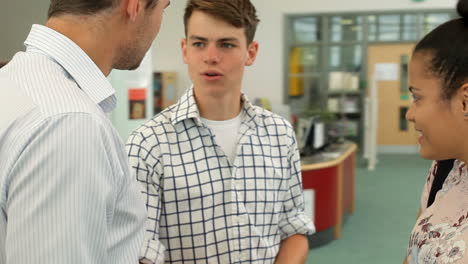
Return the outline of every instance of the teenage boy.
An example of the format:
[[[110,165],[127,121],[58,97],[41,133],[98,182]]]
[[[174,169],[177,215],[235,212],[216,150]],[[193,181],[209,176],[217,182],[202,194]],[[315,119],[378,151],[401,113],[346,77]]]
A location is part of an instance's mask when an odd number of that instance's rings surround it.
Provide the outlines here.
[[[293,130],[290,124],[281,117],[251,104],[241,90],[244,68],[253,64],[258,50],[258,43],[253,41],[255,31],[258,21],[255,9],[249,0],[189,0],[185,11],[184,20],[186,37],[181,42],[184,61],[187,65],[193,85],[176,104],[168,108],[133,132],[126,145],[131,165],[143,187],[148,213],[145,241],[141,253],[142,263],[304,263],[308,253],[307,235],[314,232],[313,223],[305,216],[302,188],[299,155]]]

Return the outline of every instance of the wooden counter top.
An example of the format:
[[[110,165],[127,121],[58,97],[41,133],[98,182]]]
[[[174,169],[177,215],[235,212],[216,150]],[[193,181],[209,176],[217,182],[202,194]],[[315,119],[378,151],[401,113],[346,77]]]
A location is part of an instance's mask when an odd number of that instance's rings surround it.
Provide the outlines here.
[[[357,150],[357,145],[351,142],[347,142],[339,145],[332,146],[328,149],[322,152],[309,156],[301,157],[301,171],[308,170],[314,170],[336,166],[348,157],[352,153]]]

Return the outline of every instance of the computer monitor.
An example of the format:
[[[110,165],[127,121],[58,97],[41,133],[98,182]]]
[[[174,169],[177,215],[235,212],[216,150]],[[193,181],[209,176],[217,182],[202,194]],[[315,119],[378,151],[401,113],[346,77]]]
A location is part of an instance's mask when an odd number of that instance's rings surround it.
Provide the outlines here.
[[[318,117],[310,118],[303,129],[306,129],[302,135],[301,150],[302,155],[309,155],[321,150],[326,146],[327,142],[327,136],[326,138],[327,133],[325,123]]]

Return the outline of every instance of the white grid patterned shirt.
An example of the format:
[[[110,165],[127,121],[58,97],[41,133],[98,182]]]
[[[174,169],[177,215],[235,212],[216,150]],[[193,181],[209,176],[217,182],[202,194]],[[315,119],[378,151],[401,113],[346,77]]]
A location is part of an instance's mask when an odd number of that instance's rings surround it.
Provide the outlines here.
[[[299,154],[292,127],[281,117],[256,106],[251,105],[245,96],[241,97],[246,115],[240,127],[237,154],[232,165],[221,149],[212,133],[201,121],[192,88],[174,105],[165,110],[133,132],[126,143],[131,165],[146,197],[148,216],[144,244],[139,257],[157,263],[273,263],[278,252],[281,240],[295,234],[313,234],[315,225],[304,214]]]

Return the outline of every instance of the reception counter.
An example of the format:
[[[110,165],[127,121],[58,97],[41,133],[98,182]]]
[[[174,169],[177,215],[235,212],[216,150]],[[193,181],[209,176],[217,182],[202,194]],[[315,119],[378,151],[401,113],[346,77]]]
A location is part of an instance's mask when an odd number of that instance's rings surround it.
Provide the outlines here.
[[[341,236],[342,225],[344,217],[353,213],[355,209],[355,184],[356,158],[357,146],[353,143],[346,143],[332,146],[325,151],[314,155],[301,158],[301,166],[306,206],[312,207],[313,220],[315,224],[317,233],[309,237],[309,243],[310,247],[316,247],[337,239]]]

